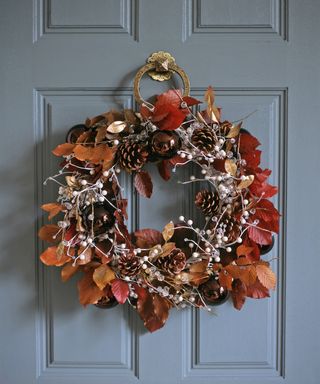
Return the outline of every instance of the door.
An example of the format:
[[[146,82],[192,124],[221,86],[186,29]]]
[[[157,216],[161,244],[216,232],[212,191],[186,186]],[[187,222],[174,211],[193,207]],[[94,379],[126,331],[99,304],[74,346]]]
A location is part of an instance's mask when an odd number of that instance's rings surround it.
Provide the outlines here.
[[[43,384],[132,383],[151,384],[208,383],[256,383],[314,384],[319,382],[319,321],[318,278],[319,264],[318,207],[319,185],[316,166],[320,136],[318,125],[320,86],[319,65],[320,3],[315,0],[107,0],[1,0],[1,22],[1,187],[1,343],[0,350],[1,384],[39,383]],[[43,217],[38,207],[53,198],[53,187],[43,187],[42,181],[56,170],[57,164],[50,152],[64,137],[70,127],[111,108],[134,107],[132,83],[134,75],[151,53],[160,50],[169,51],[190,77],[193,95],[202,98],[207,85],[214,85],[218,103],[227,119],[236,120],[254,112],[245,122],[245,128],[257,136],[263,144],[263,164],[273,170],[271,182],[279,186],[280,193],[274,200],[282,215],[280,234],[269,257],[278,277],[278,287],[269,299],[259,301],[249,300],[241,312],[234,311],[230,302],[216,309],[216,317],[194,310],[172,311],[166,326],[154,334],[146,333],[139,319],[126,305],[104,310],[91,306],[85,309],[78,304],[76,282],[61,283],[58,270],[41,266],[38,259],[42,246],[35,235]],[[177,178],[166,184],[153,172],[155,191],[152,200],[136,197],[130,179],[126,179],[125,192],[130,202],[131,228],[159,228],[180,215],[191,216],[192,191],[185,192],[176,182]],[[141,86],[144,96],[159,93],[169,86],[144,79]]]

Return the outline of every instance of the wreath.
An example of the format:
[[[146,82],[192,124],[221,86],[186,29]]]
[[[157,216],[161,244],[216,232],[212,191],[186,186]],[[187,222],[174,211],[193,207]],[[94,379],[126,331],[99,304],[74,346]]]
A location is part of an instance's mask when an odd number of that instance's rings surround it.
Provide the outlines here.
[[[49,213],[49,221],[59,215],[57,224],[46,224],[39,230],[39,238],[52,244],[39,257],[45,265],[61,267],[61,280],[66,281],[76,274],[83,274],[78,282],[79,300],[82,305],[94,304],[106,308],[127,302],[137,310],[147,329],[152,332],[164,326],[172,306],[178,309],[190,306],[211,310],[211,305],[223,303],[231,296],[235,308],[240,310],[247,297],[259,299],[269,296],[269,290],[275,288],[276,278],[267,261],[260,258],[273,244],[272,232],[279,233],[279,214],[269,198],[277,193],[277,188],[266,183],[272,171],[260,168],[260,142],[239,124],[221,120],[221,109],[215,105],[214,90],[209,86],[204,96],[207,108],[200,110],[200,101],[176,89],[157,96],[154,104],[144,101],[135,83],[136,100],[141,104],[139,112],[127,109],[121,112],[112,110],[87,120],[71,128],[67,135],[66,143],[57,146],[52,152],[63,159],[58,174],[48,178],[59,185],[57,201],[42,205],[42,209]],[[130,173],[134,178],[134,186],[140,195],[151,198],[153,186],[150,174],[143,168],[149,163],[156,165],[162,178],[167,182],[177,167],[184,167],[194,164],[198,174],[180,182],[202,186],[195,196],[194,204],[203,214],[203,225],[199,228],[195,226],[192,219],[181,216],[170,221],[161,232],[155,229],[141,229],[129,234],[126,223],[128,218],[127,205],[119,179],[121,172]],[[147,70],[143,68],[137,79]]]

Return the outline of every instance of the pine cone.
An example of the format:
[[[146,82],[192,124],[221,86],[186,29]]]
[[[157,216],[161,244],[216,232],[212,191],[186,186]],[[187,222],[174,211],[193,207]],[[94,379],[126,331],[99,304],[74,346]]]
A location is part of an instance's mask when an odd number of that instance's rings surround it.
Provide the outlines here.
[[[198,192],[195,198],[195,205],[202,210],[204,214],[209,216],[213,215],[218,211],[219,207],[219,198],[218,194],[207,190],[203,190]]]
[[[224,229],[224,236],[227,236],[228,238],[228,243],[233,242],[240,236],[241,232],[239,228],[239,223],[232,218],[229,218],[229,217],[223,220],[222,228]]]
[[[210,129],[205,127],[203,128],[199,128],[195,130],[191,138],[192,143],[198,148],[202,151],[208,153],[213,151],[215,144],[215,137],[213,131]]]
[[[145,163],[148,157],[148,153],[144,147],[140,144],[135,142],[126,142],[121,144],[117,151],[119,164],[123,168],[130,172],[139,170]]]
[[[166,256],[160,257],[155,261],[155,265],[160,269],[170,274],[177,274],[181,272],[185,267],[186,263],[186,257],[184,253],[181,249],[177,248],[175,248]]]
[[[220,131],[223,136],[227,136],[230,131],[230,129],[231,129],[233,125],[228,121],[223,121],[220,125]]]
[[[139,258],[135,255],[134,254],[131,254],[127,255],[123,255],[119,258],[118,263],[118,268],[121,275],[126,276],[132,276],[137,275],[139,271],[141,266]]]

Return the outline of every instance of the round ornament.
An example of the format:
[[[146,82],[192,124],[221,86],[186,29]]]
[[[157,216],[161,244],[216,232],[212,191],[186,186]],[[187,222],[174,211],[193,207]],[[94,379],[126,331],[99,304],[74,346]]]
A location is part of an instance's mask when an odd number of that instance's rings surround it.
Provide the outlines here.
[[[242,123],[222,120],[222,109],[216,106],[214,90],[209,86],[205,93],[203,102],[189,95],[189,80],[183,70],[161,53],[161,63],[155,63],[157,55],[137,73],[134,84],[134,95],[140,107],[136,110],[107,111],[71,128],[67,135],[67,142],[59,145],[52,151],[54,155],[63,158],[60,171],[49,179],[57,182],[59,188],[56,200],[42,206],[53,222],[40,228],[39,237],[51,244],[39,257],[44,264],[61,268],[61,278],[65,281],[75,274],[81,276],[78,282],[79,300],[82,305],[94,305],[105,308],[127,303],[138,312],[147,329],[152,332],[164,326],[172,308],[181,309],[192,306],[210,311],[212,305],[222,304],[231,296],[234,307],[240,311],[247,298],[265,298],[276,285],[276,277],[270,266],[271,260],[261,259],[262,255],[271,249],[274,241],[273,233],[279,232],[279,213],[270,200],[278,191],[266,181],[272,172],[260,166],[261,153],[259,140],[243,128]],[[127,196],[121,184],[122,174],[131,174],[137,193],[143,198],[152,198],[153,186],[152,179],[146,168],[147,163],[156,166],[164,182],[168,181],[177,167],[190,167],[193,171],[189,178],[177,181],[183,185],[193,184],[195,193],[190,205],[194,204],[200,214],[196,220],[183,212],[177,217],[170,217],[163,229],[141,228],[130,233],[127,226],[129,217]],[[151,70],[176,72],[183,78],[184,90],[174,89],[157,96],[154,105],[146,101],[140,95],[140,79]],[[166,79],[166,74],[152,78]]]

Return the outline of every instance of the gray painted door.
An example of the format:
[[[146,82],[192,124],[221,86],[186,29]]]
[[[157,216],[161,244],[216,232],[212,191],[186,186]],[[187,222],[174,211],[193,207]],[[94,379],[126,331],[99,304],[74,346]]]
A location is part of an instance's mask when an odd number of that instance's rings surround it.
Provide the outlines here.
[[[320,87],[319,68],[320,2],[315,0],[35,0],[2,0],[0,16],[1,40],[0,104],[1,128],[1,244],[0,285],[1,309],[0,384],[58,384],[138,383],[144,384],[203,383],[256,383],[316,384],[320,382],[319,357],[319,295],[317,274],[320,269],[318,223],[319,183],[316,166],[320,136],[318,125]],[[38,206],[54,193],[50,188],[43,189],[41,181],[55,170],[56,164],[49,152],[63,137],[70,126],[110,108],[133,105],[132,88],[133,75],[151,53],[158,50],[169,50],[190,76],[193,94],[201,97],[207,85],[212,84],[217,90],[217,101],[226,117],[234,120],[257,110],[244,124],[263,142],[264,165],[273,169],[272,182],[280,186],[280,194],[275,200],[282,214],[281,231],[271,255],[279,281],[278,288],[270,299],[258,302],[250,301],[240,313],[229,304],[217,309],[217,317],[194,311],[172,312],[166,327],[154,334],[146,333],[134,314],[125,306],[106,311],[92,307],[84,309],[78,304],[75,280],[62,285],[57,270],[45,268],[37,261],[41,246],[36,239],[37,224],[41,217]],[[174,180],[165,186],[154,173],[156,193],[151,201],[137,200],[128,181],[126,189],[134,214],[132,223],[156,228],[181,214],[190,215],[192,195],[185,196]],[[142,86],[145,97],[167,86],[144,80]]]

